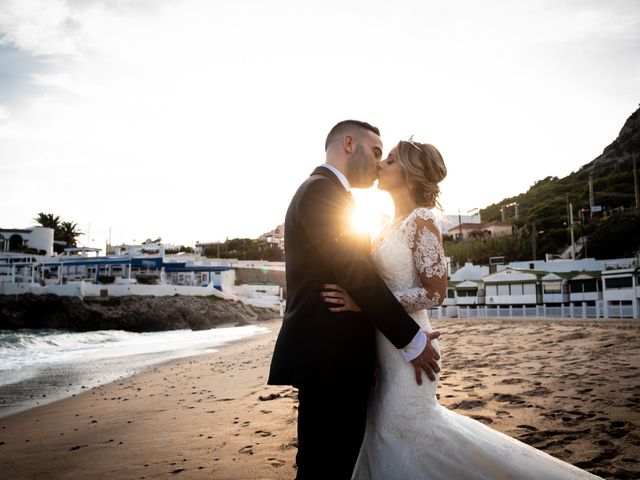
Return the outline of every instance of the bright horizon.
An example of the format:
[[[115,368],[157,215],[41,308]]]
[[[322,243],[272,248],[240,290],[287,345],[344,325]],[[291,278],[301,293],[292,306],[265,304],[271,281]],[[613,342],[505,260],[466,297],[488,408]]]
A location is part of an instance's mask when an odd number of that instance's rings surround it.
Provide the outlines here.
[[[165,0],[4,0],[0,5],[0,175],[3,181],[0,228],[29,228],[38,212],[55,213],[91,235],[79,237],[79,244],[103,248],[111,230],[112,244],[135,243],[160,236],[165,243],[190,245],[239,237],[255,238],[282,223],[290,198],[299,184],[324,158],[323,144],[327,131],[338,121],[348,118],[362,119],[380,127],[386,154],[398,141],[413,135],[417,141],[432,143],[442,152],[449,172],[442,186],[441,203],[447,213],[468,212],[525,191],[536,181],[548,176],[564,177],[602,153],[640,102],[640,3],[634,0],[588,0],[470,1],[328,2]],[[381,192],[363,203],[389,209]]]

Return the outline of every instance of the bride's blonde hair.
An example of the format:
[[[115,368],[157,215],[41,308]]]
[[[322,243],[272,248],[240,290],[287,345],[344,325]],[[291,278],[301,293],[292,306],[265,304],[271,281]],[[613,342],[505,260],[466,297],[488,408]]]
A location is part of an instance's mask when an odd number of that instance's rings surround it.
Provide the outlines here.
[[[410,140],[408,141],[400,141],[396,147],[397,154],[404,179],[411,193],[413,199],[418,206],[442,209],[438,201],[440,190],[438,184],[447,176],[447,169],[441,154],[433,145],[418,143]]]

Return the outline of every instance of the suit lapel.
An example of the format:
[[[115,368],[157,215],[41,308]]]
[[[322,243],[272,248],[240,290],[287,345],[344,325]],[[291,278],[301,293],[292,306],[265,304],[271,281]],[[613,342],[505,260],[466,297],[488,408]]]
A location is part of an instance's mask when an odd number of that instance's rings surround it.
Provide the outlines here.
[[[311,176],[318,175],[327,178],[337,185],[344,194],[345,199],[348,199],[349,205],[352,207],[355,203],[351,192],[347,191],[342,183],[338,178],[332,171],[325,167],[319,166],[312,172]]]

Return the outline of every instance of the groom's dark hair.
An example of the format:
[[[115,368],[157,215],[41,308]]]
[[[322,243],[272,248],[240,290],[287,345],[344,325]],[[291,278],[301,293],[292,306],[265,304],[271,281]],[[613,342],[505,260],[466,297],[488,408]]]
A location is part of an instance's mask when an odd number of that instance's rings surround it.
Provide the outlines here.
[[[380,136],[380,132],[377,127],[373,126],[366,122],[355,120],[345,120],[336,124],[330,131],[327,136],[325,143],[325,151],[327,151],[330,144],[338,137],[342,135],[347,131],[352,128],[356,127],[368,130],[374,133],[378,136]]]

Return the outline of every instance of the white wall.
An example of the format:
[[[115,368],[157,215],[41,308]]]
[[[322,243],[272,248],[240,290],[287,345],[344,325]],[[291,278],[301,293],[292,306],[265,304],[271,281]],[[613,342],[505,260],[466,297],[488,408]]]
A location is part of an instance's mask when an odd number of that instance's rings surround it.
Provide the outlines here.
[[[169,296],[173,295],[196,296],[215,296],[228,299],[237,299],[233,294],[221,292],[211,285],[206,287],[163,285],[119,284],[102,285],[83,282],[74,282],[61,285],[52,285],[42,286],[36,283],[0,283],[0,294],[14,294],[31,293],[39,295],[44,294],[52,294],[62,296],[100,296],[104,290],[109,296],[146,295],[151,296]]]

